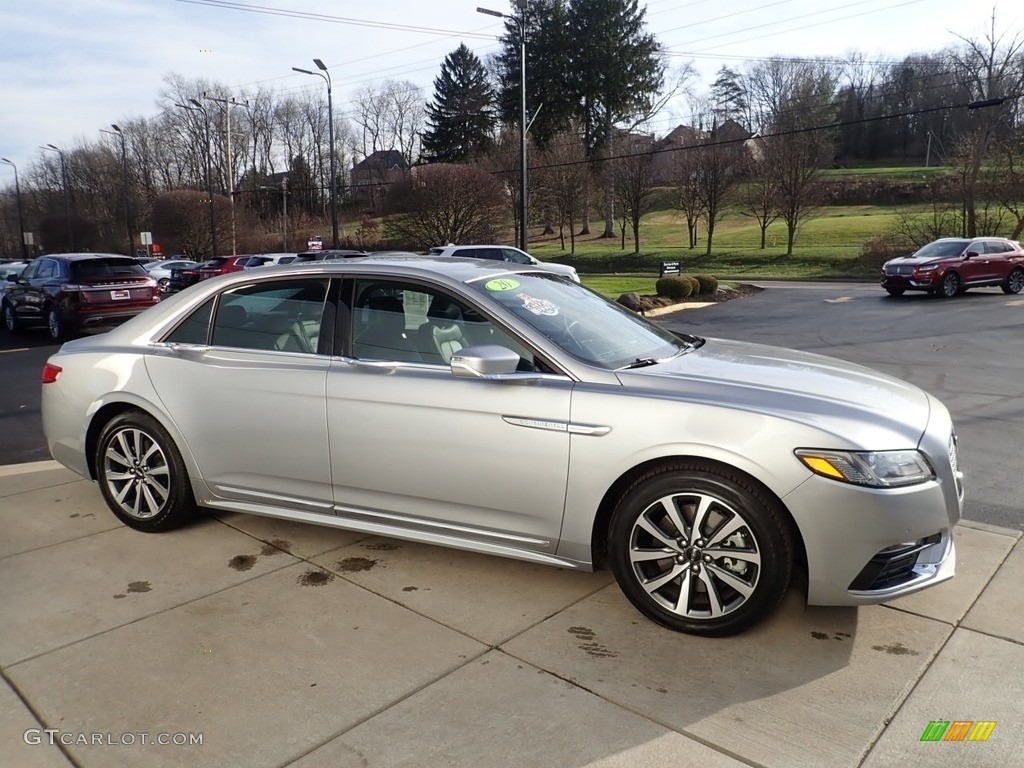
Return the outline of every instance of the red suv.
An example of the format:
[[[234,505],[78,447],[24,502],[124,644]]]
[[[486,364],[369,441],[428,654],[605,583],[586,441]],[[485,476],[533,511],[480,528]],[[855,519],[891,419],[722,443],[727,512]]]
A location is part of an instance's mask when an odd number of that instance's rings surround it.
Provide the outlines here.
[[[8,276],[0,301],[5,327],[13,333],[28,325],[46,325],[54,341],[62,341],[81,329],[108,327],[118,324],[159,303],[160,293],[157,283],[136,259],[126,256],[102,254],[61,254],[38,257],[18,274]]]
[[[1002,238],[984,237],[971,239],[963,238],[943,238],[927,244],[911,255],[890,260],[883,265],[881,284],[890,296],[901,296],[906,290],[921,291],[949,298],[972,287],[1000,286],[1004,293],[1017,294],[1024,288],[1024,252],[1019,243]]]
[[[237,256],[216,257],[211,259],[201,266],[199,270],[199,279],[201,280],[244,269],[249,259],[253,258],[253,254],[246,254]]]

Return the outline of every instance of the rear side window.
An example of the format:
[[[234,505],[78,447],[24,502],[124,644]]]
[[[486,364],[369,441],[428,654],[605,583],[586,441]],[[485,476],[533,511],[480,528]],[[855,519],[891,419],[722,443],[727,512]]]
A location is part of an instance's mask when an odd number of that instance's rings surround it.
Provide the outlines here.
[[[174,330],[164,341],[170,343],[206,345],[208,336],[208,331],[214,300],[210,299],[193,312],[180,324]]]
[[[318,348],[328,284],[326,279],[293,280],[263,283],[237,289],[223,295],[213,323],[212,341],[213,345],[250,349],[315,353]]]
[[[100,258],[70,262],[70,275],[73,281],[131,276],[148,276],[148,273],[143,266],[133,259],[123,258]]]

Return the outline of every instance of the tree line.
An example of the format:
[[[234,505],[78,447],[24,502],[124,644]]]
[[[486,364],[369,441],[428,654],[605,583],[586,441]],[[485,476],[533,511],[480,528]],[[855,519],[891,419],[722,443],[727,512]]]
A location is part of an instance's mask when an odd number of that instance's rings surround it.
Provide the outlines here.
[[[691,63],[671,68],[669,54],[651,33],[638,0],[532,0],[507,17],[499,53],[484,62],[462,44],[443,60],[430,99],[413,83],[392,79],[358,89],[335,120],[335,143],[329,148],[326,95],[318,91],[262,88],[234,94],[222,83],[167,76],[154,115],[119,122],[120,136],[101,136],[64,149],[68,218],[60,156],[46,151],[20,174],[26,222],[44,250],[82,249],[126,250],[126,218],[134,230],[151,229],[171,250],[211,251],[204,219],[208,159],[217,218],[238,217],[242,251],[284,247],[275,234],[286,196],[292,232],[321,232],[328,213],[332,150],[349,242],[362,245],[383,239],[408,247],[500,237],[519,216],[520,49],[525,38],[530,223],[558,236],[564,250],[574,250],[576,236],[589,234],[592,219],[603,219],[603,234],[639,251],[643,216],[667,197],[685,222],[684,242],[696,248],[700,228],[710,254],[716,226],[728,212],[739,212],[756,221],[763,235],[775,220],[785,223],[790,253],[805,220],[844,192],[822,182],[823,169],[870,164],[941,165],[953,169],[942,185],[925,190],[943,234],[981,235],[999,231],[1018,238],[1024,229],[1024,40],[998,31],[994,13],[988,32],[979,38],[957,37],[943,50],[882,62],[857,54],[827,60],[775,56],[720,69],[710,87],[699,89]],[[13,188],[0,192],[0,253],[20,251]],[[664,133],[653,129],[668,103],[685,103],[688,114]],[[354,162],[386,157],[368,173],[353,173]]]

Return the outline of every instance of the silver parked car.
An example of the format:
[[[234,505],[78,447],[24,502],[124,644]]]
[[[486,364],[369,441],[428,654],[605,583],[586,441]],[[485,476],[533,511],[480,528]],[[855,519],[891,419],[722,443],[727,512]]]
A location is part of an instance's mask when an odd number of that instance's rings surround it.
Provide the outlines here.
[[[778,606],[796,568],[806,570],[810,604],[858,605],[899,597],[953,577],[955,558],[952,530],[962,512],[963,488],[951,415],[938,400],[906,382],[836,359],[753,344],[673,335],[578,284],[535,268],[458,258],[373,258],[243,271],[198,283],[102,336],[69,342],[50,358],[43,372],[43,422],[53,457],[97,484],[114,514],[133,529],[158,532],[182,524],[201,507],[258,514],[494,554],[574,569],[610,567],[628,599],[648,618],[676,630],[707,635],[730,635],[752,625]]]

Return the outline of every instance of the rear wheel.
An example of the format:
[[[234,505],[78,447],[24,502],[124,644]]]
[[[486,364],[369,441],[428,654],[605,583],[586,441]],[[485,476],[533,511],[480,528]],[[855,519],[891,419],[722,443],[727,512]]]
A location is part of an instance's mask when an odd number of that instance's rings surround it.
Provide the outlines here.
[[[948,272],[942,279],[939,295],[945,298],[950,298],[961,292],[961,280],[956,272]]]
[[[1012,270],[1005,281],[1000,286],[1003,292],[1007,294],[1018,294],[1024,287],[1024,269],[1017,267]]]
[[[64,342],[68,337],[68,331],[56,307],[50,307],[47,313],[47,327],[49,334],[53,341],[58,342]]]
[[[144,532],[162,532],[182,525],[195,514],[196,506],[185,467],[179,452],[167,432],[149,415],[136,411],[131,411],[115,416],[103,429],[98,440],[95,462],[97,477],[104,500],[116,516],[128,526]]]
[[[905,288],[887,288],[885,289],[889,296],[893,297],[897,297],[902,296],[905,292]]]
[[[656,622],[676,631],[709,636],[732,635],[751,627],[776,608],[788,587],[794,561],[794,546],[785,511],[766,491],[739,473],[702,462],[676,462],[648,472],[633,483],[620,500],[610,523],[608,547],[611,567],[624,594],[641,613]]]

